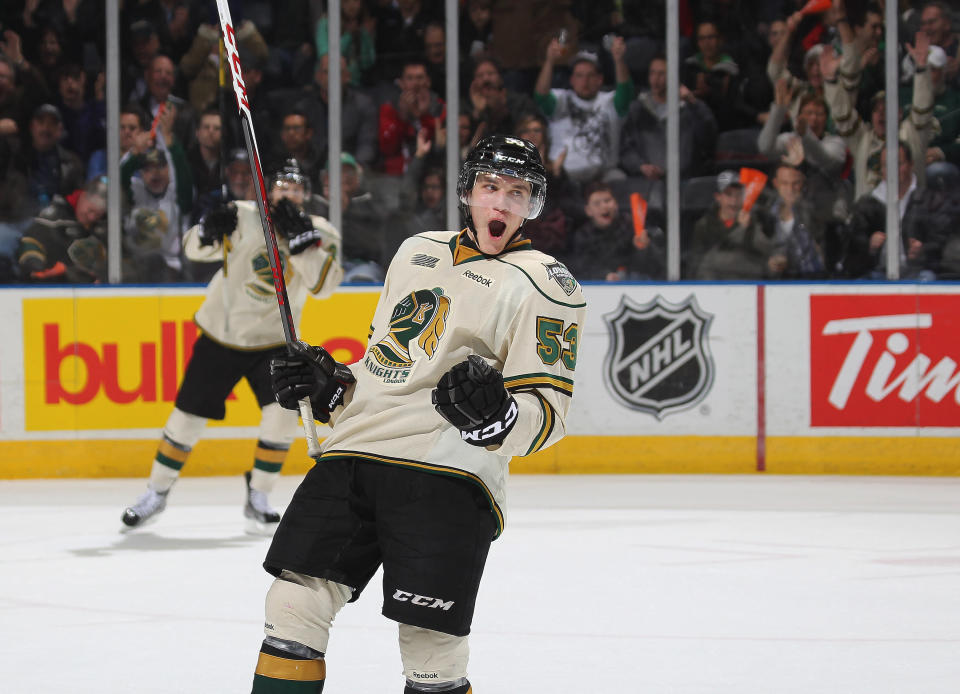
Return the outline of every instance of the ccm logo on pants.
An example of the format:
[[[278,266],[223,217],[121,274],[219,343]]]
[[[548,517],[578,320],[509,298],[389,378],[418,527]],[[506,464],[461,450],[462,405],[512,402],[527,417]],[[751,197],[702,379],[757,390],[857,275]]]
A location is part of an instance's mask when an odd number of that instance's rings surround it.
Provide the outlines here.
[[[440,608],[448,612],[454,604],[454,601],[443,601],[442,599],[418,595],[397,589],[392,597],[396,600],[403,602],[409,602],[414,605],[435,608]]]

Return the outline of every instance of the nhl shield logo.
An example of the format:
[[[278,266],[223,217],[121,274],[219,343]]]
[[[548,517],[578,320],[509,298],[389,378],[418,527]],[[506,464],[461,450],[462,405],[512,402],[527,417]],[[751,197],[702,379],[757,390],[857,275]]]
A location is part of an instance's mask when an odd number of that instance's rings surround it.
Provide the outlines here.
[[[692,295],[680,304],[672,304],[659,296],[644,305],[636,304],[624,295],[617,310],[604,316],[611,337],[604,372],[605,382],[616,399],[629,408],[649,413],[661,420],[668,414],[693,407],[703,399],[712,385],[714,376],[713,360],[709,350],[708,332],[713,316],[702,311]]]

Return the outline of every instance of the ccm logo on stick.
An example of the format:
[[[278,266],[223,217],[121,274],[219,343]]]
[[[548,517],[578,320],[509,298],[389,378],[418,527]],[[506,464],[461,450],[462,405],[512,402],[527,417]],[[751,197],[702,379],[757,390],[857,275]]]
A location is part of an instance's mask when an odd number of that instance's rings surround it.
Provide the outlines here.
[[[454,601],[443,601],[442,599],[419,595],[397,589],[393,595],[393,599],[403,602],[409,602],[414,605],[432,608],[439,608],[445,611],[449,611],[454,604]]]

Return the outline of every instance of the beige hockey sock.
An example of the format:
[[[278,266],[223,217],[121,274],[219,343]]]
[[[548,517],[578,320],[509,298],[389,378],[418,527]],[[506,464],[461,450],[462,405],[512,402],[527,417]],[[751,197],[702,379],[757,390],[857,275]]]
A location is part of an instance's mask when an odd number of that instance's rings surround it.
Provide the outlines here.
[[[272,491],[279,476],[279,471],[270,472],[254,467],[251,472],[250,488],[268,494]]]
[[[154,460],[152,467],[148,486],[157,492],[164,493],[169,490],[179,477],[179,470],[172,468],[157,460]]]

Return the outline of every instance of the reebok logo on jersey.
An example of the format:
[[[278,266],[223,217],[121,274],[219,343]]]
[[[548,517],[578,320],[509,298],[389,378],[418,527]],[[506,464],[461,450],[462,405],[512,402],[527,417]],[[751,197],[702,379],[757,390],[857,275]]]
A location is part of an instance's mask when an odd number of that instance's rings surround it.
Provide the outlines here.
[[[432,608],[439,608],[445,611],[449,611],[454,604],[454,601],[445,601],[440,598],[436,598],[419,595],[397,589],[393,595],[393,599],[403,602],[408,602],[414,605]]]
[[[435,268],[439,260],[439,258],[420,253],[411,257],[410,262],[413,265],[422,266],[424,267]]]
[[[465,278],[472,280],[485,287],[491,287],[493,283],[492,278],[488,278],[481,275],[475,273],[468,269],[463,274]]]

